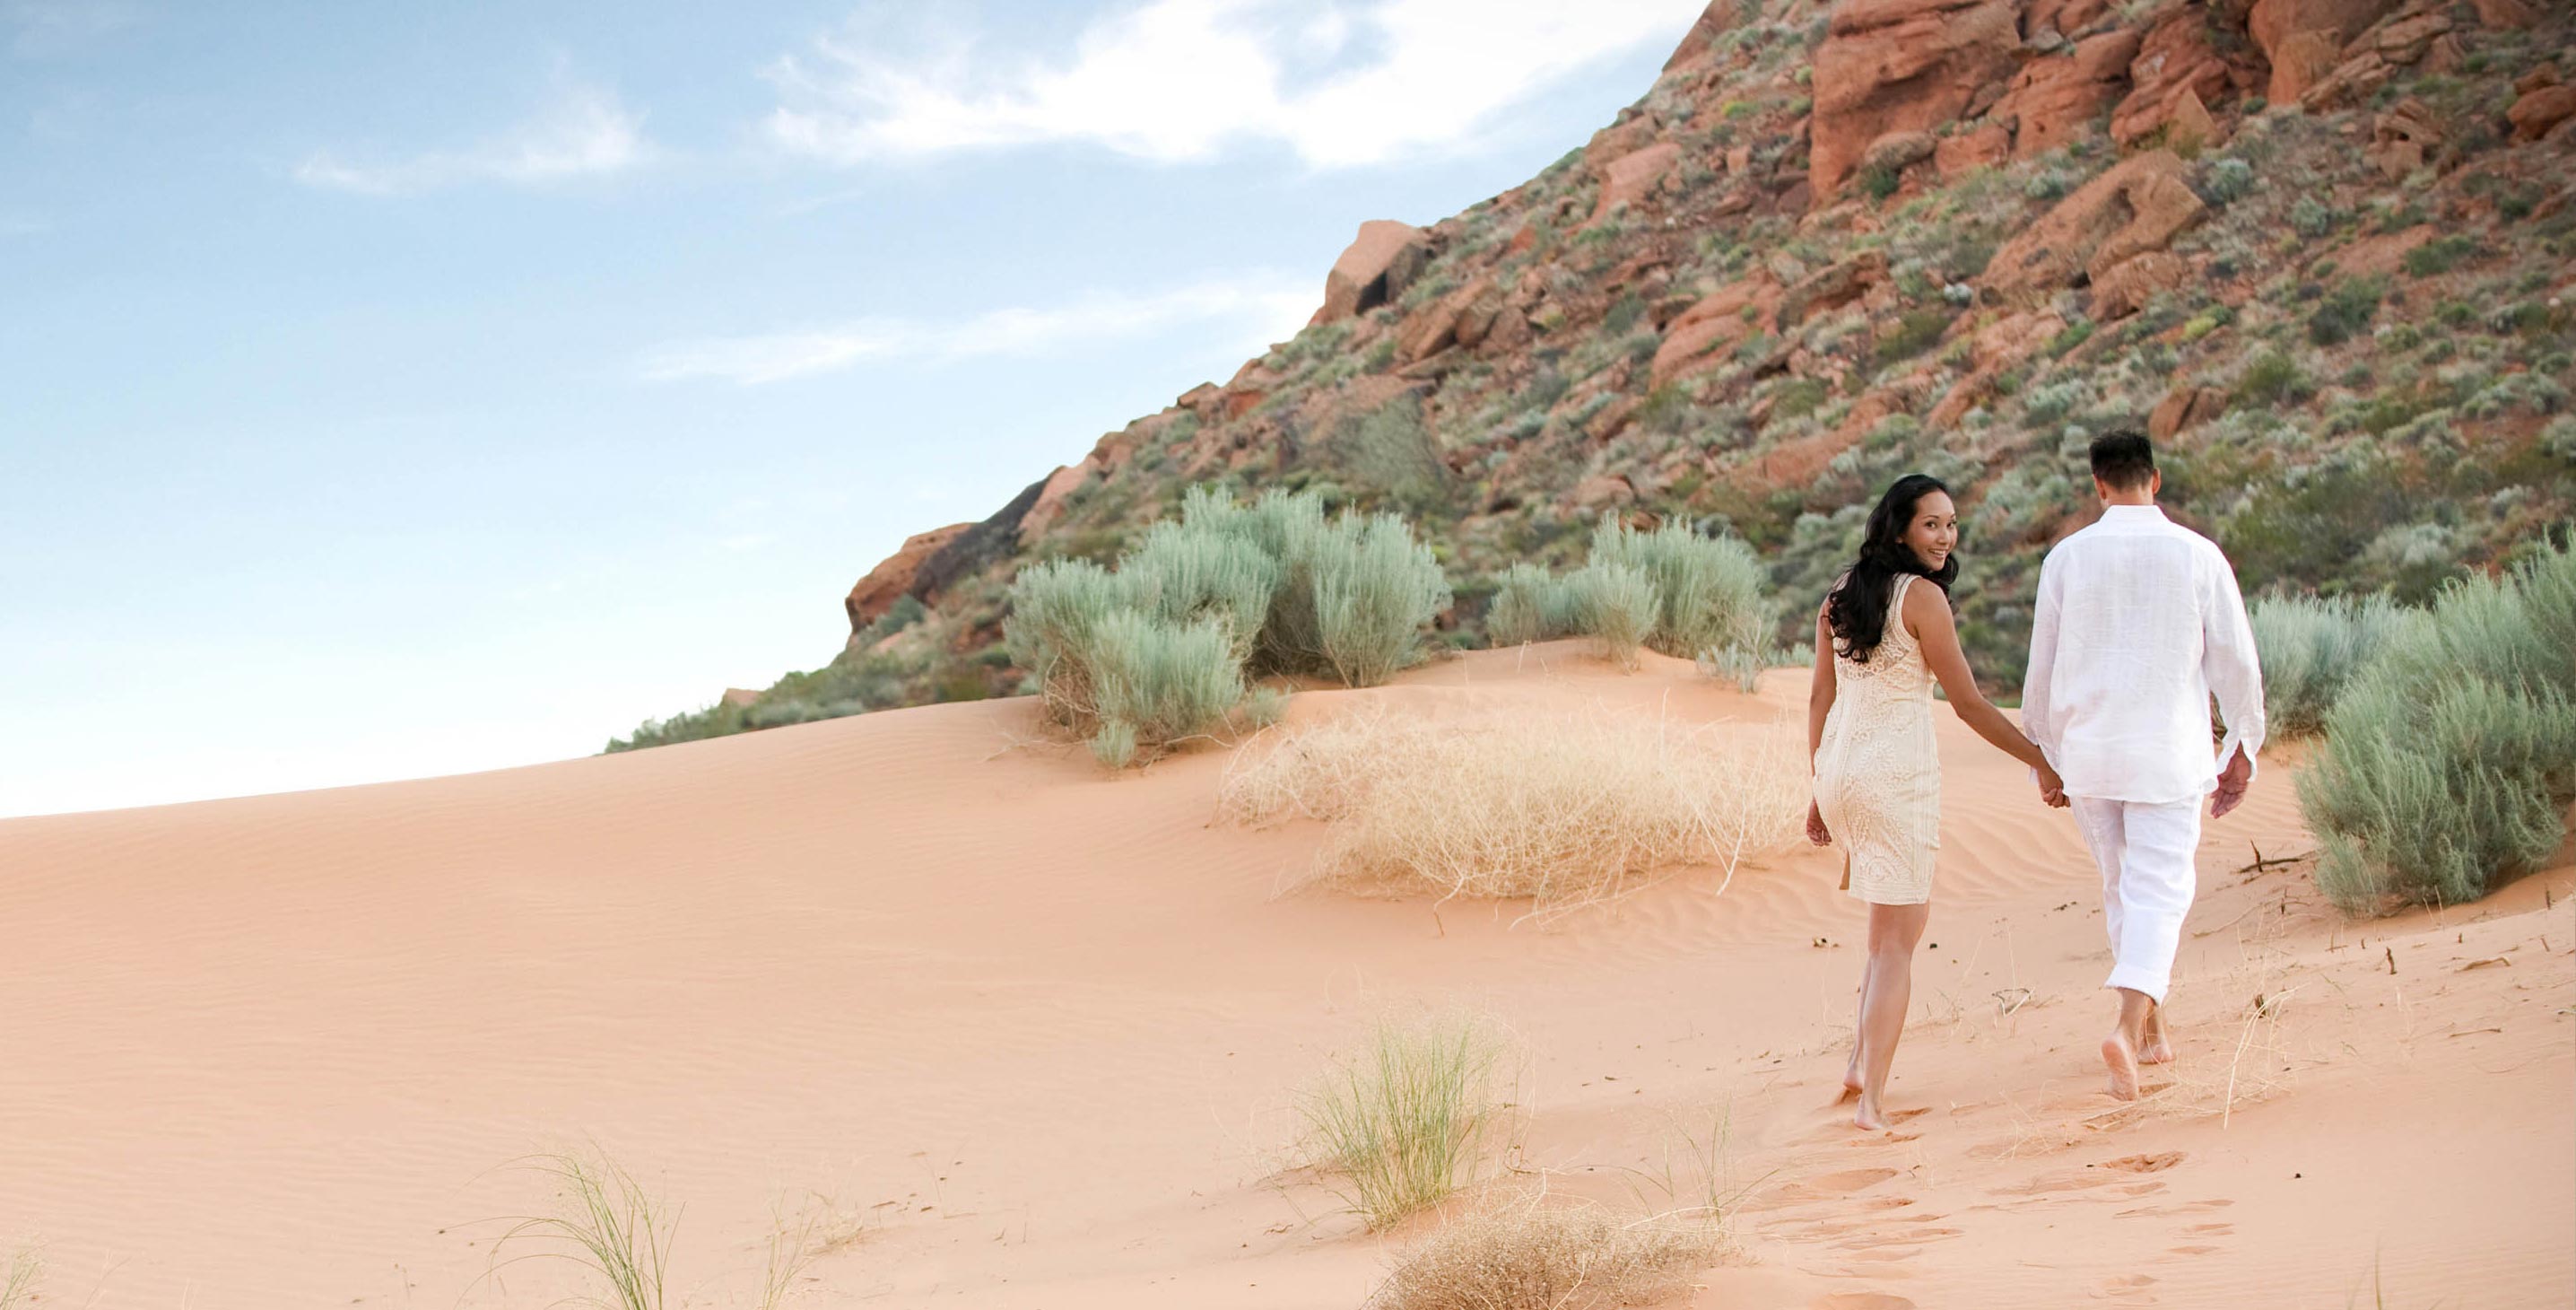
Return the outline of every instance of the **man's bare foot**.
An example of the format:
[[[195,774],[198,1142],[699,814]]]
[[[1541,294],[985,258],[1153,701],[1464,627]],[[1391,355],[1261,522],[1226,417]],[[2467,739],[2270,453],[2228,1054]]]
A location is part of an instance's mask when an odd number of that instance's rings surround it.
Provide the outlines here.
[[[1885,1131],[1891,1126],[1891,1122],[1876,1103],[1876,1099],[1864,1092],[1859,1095],[1859,1103],[1854,1118],[1855,1126],[1867,1131]]]
[[[2124,1033],[2116,1031],[2101,1042],[2100,1050],[2108,1071],[2108,1095],[2123,1101],[2136,1100],[2138,1077],[2137,1056]]]
[[[2173,1058],[2162,1014],[2162,1008],[2160,1004],[2151,1010],[2144,1032],[2145,1041],[2138,1058],[2141,1064],[2160,1064],[2170,1062]]]

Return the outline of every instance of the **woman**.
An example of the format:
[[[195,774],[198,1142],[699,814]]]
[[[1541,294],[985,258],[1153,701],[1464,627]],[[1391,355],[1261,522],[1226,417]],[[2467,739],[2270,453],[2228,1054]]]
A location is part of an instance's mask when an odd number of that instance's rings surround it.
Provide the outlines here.
[[[1832,587],[1819,613],[1809,716],[1814,785],[1807,836],[1820,846],[1839,839],[1846,852],[1848,891],[1870,904],[1868,945],[1852,1059],[1844,1080],[1844,1098],[1858,1097],[1855,1124],[1870,1131],[1887,1128],[1883,1092],[1909,1003],[1911,957],[1926,927],[1938,834],[1939,777],[1931,717],[1931,687],[1936,678],[1963,722],[1988,741],[2036,770],[2050,796],[2061,786],[2040,750],[1979,692],[1958,641],[1946,590],[1958,574],[1956,510],[1946,484],[1923,474],[1908,474],[1889,487],[1868,518],[1858,559]]]

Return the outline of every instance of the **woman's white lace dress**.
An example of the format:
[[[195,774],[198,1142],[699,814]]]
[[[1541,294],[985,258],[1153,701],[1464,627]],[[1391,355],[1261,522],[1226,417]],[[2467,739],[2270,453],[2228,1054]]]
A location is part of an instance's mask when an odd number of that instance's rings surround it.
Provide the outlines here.
[[[1933,680],[1917,643],[1902,622],[1903,599],[1915,576],[1901,573],[1893,582],[1882,639],[1865,664],[1835,654],[1836,690],[1815,760],[1814,798],[1834,841],[1842,847],[1849,863],[1848,890],[1854,896],[1875,904],[1917,904],[1929,901],[1939,836],[1939,770],[1931,720]]]

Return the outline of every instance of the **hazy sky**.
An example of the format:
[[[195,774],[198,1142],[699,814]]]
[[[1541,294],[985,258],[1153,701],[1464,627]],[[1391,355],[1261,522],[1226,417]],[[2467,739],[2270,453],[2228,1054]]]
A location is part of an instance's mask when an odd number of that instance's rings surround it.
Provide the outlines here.
[[[847,633],[839,597],[908,533],[985,514],[1099,437],[1291,334],[1320,301],[1324,271],[1364,218],[1430,222],[1527,178],[1644,92],[1700,0],[1049,3],[706,6],[637,0],[421,6],[0,0],[0,815],[118,806],[455,772],[585,754],[637,724],[829,659]]]

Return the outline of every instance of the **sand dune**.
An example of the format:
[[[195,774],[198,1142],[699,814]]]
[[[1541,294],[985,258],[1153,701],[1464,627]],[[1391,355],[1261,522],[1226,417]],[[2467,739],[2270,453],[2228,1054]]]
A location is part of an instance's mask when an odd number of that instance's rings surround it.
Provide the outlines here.
[[[1223,751],[1200,750],[1120,778],[1037,738],[1032,704],[991,702],[907,710],[616,756],[398,784],[0,823],[0,1237],[42,1236],[51,1267],[44,1304],[186,1307],[544,1305],[565,1286],[543,1265],[482,1282],[498,1217],[542,1204],[540,1181],[503,1163],[551,1143],[593,1139],[684,1211],[674,1276],[689,1305],[748,1305],[775,1196],[826,1199],[860,1234],[812,1266],[800,1306],[1356,1307],[1410,1230],[1370,1238],[1291,1157],[1290,1093],[1386,1009],[1462,1002],[1500,1015],[1524,1043],[1522,1169],[1625,1207],[1662,1204],[1677,1128],[1732,1116],[1726,1169],[1753,1189],[1735,1224],[1746,1262],[1707,1270],[1691,1306],[2344,1305],[2378,1273],[2391,1305],[2562,1305],[2576,1299],[2575,870],[2561,868],[2449,913],[2345,925],[2322,906],[2299,863],[2247,871],[2252,856],[2306,853],[2287,757],[2275,758],[2243,811],[2210,825],[2173,1008],[2184,1050],[2144,1110],[2102,1098],[2090,1053],[2106,1015],[2098,892],[2069,820],[2033,802],[2019,768],[1941,715],[1947,806],[1937,906],[1891,1100],[1914,1114],[1892,1138],[1864,1138],[1827,1107],[1844,1057],[1861,919],[1827,854],[1793,850],[1742,871],[1727,891],[1689,869],[1615,908],[1511,931],[1512,910],[1290,892],[1321,838],[1313,823],[1247,831],[1213,816]],[[1623,677],[1563,643],[1441,662],[1376,691],[1303,693],[1291,713],[1501,713],[1596,706],[1757,723],[1802,711],[1803,675],[1775,672],[1748,698],[1662,659]]]

